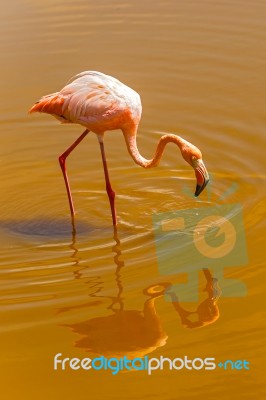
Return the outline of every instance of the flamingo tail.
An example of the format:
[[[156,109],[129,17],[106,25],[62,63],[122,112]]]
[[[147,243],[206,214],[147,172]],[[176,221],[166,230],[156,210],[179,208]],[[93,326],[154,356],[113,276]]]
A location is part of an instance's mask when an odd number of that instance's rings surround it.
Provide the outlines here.
[[[44,96],[30,108],[29,113],[31,113],[38,112],[51,114],[57,116],[61,116],[63,111],[64,97],[57,92],[55,93]]]

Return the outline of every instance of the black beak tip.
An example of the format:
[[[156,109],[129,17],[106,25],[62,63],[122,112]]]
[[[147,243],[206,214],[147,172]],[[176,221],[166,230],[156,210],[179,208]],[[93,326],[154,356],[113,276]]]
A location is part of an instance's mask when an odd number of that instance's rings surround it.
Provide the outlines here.
[[[201,192],[201,190],[202,186],[198,184],[197,184],[194,196],[197,197],[198,197]]]
[[[197,197],[200,195],[200,194],[204,189],[207,185],[209,181],[209,179],[206,179],[203,184],[204,185],[201,185],[197,184],[194,196]]]

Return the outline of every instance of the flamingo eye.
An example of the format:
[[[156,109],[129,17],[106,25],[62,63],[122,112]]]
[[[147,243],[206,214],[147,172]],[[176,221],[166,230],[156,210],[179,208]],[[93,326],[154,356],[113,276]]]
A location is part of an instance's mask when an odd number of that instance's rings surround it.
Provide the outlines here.
[[[191,162],[193,167],[196,167],[197,161],[198,160],[196,156],[193,155],[191,158]]]

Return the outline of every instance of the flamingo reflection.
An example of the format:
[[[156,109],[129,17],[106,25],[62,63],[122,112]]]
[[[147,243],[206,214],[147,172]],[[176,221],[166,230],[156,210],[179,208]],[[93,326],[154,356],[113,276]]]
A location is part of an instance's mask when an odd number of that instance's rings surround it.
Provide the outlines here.
[[[206,286],[204,290],[207,292],[208,296],[206,299],[199,304],[195,311],[188,311],[182,306],[178,300],[178,295],[170,290],[166,293],[171,297],[172,304],[179,315],[182,323],[185,327],[193,329],[194,328],[199,328],[214,323],[219,317],[219,310],[217,302],[221,294],[221,290],[218,284],[218,280],[212,277],[211,272],[207,269],[203,269],[206,281]]]
[[[146,299],[141,310],[126,309],[121,274],[121,270],[124,266],[124,261],[121,260],[121,246],[117,231],[114,231],[115,244],[112,248],[114,255],[114,261],[116,265],[115,276],[116,295],[112,296],[102,295],[103,283],[100,276],[92,277],[87,282],[91,290],[90,294],[91,300],[77,306],[61,308],[58,312],[67,312],[71,310],[83,308],[88,309],[88,314],[91,314],[92,307],[102,306],[107,298],[110,302],[108,308],[110,315],[89,318],[82,321],[64,325],[80,336],[75,342],[74,346],[97,355],[102,355],[108,357],[122,357],[126,355],[129,358],[142,357],[165,345],[168,337],[162,325],[161,319],[156,310],[156,301],[163,296],[170,296],[170,300],[167,304],[172,305],[179,316],[183,325],[188,328],[194,328],[203,327],[215,322],[219,318],[218,299],[221,293],[217,279],[213,278],[211,272],[207,269],[203,270],[206,281],[205,293],[207,291],[207,298],[201,302],[193,312],[185,309],[178,299],[178,293],[174,292],[171,282],[160,282],[150,285],[142,291]],[[74,243],[71,247],[75,250],[73,256],[76,266],[79,266],[79,259]],[[81,279],[83,267],[75,272],[75,279]]]

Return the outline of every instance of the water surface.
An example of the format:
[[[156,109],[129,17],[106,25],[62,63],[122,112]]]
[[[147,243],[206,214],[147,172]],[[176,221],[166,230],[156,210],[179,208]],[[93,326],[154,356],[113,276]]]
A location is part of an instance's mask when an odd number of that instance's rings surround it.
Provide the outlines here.
[[[10,0],[2,7],[0,64],[2,81],[1,112],[1,213],[0,228],[1,250],[1,355],[2,399],[88,398],[145,399],[149,397],[167,399],[210,399],[262,397],[262,346],[265,317],[263,309],[265,287],[262,272],[264,266],[265,208],[265,109],[266,59],[265,2],[259,0],[225,1],[138,1],[130,2],[101,0],[97,2],[48,0],[44,2]],[[199,147],[212,178],[211,183],[198,202],[193,197],[194,175],[174,145],[168,145],[160,167],[150,170],[139,168],[128,155],[122,133],[117,131],[106,134],[105,142],[112,184],[117,193],[118,233],[114,236],[97,140],[94,134],[89,135],[67,161],[76,210],[76,234],[73,236],[66,194],[57,158],[83,131],[80,126],[65,126],[45,115],[28,115],[27,110],[42,95],[58,91],[73,75],[84,70],[97,70],[114,76],[140,92],[143,105],[143,115],[138,134],[138,146],[144,157],[151,158],[162,132],[179,134]],[[158,263],[152,217],[156,213],[235,203],[242,205],[249,265],[225,269],[225,276],[241,280],[247,286],[248,296],[231,298],[221,295],[216,304],[209,304],[214,316],[198,330],[186,320],[184,310],[195,311],[201,302],[209,301],[204,274],[200,272],[200,298],[198,303],[170,303],[160,296],[166,284],[178,284],[178,274],[162,275]],[[219,359],[248,359],[251,371],[156,371],[149,377],[145,371],[121,373],[114,377],[109,371],[53,371],[53,356],[60,352],[69,357],[121,356],[212,357]]]

